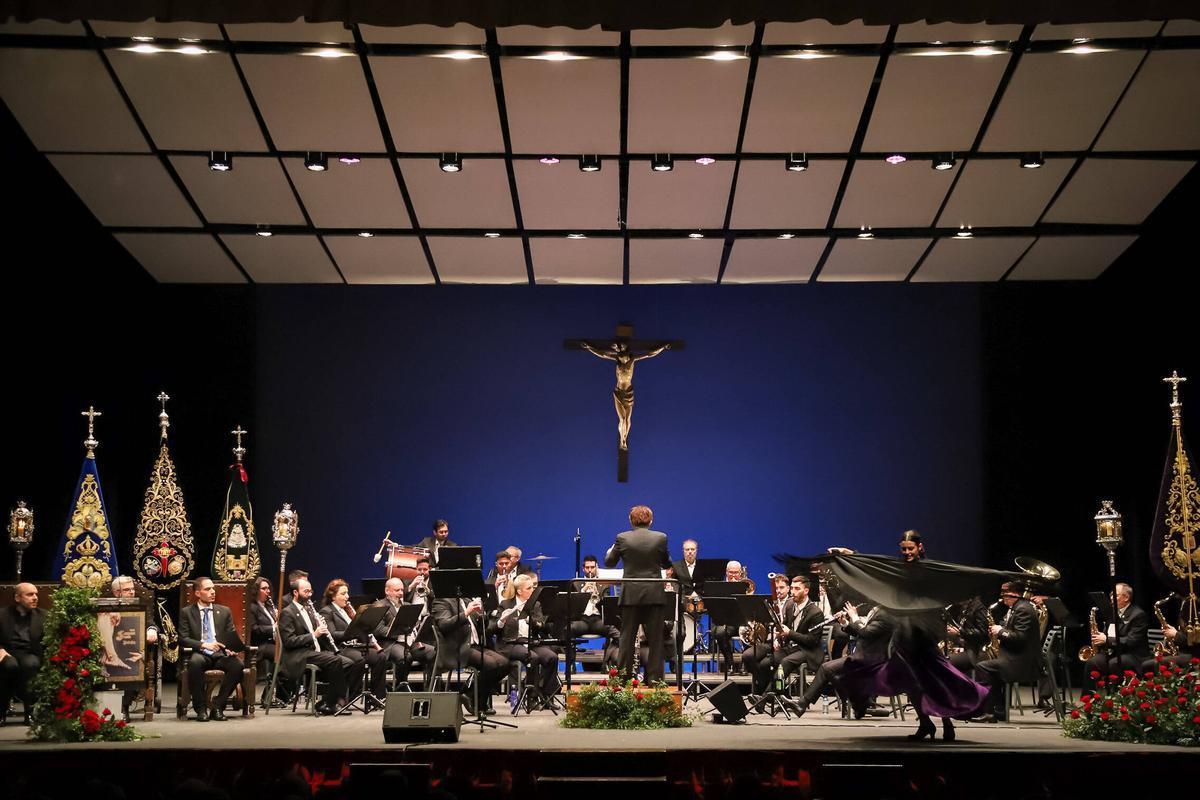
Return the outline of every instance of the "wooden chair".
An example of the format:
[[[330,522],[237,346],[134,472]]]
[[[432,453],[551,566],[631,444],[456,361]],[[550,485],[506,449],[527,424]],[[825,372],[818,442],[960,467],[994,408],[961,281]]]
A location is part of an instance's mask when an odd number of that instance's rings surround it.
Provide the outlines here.
[[[215,603],[229,607],[235,629],[244,643],[248,643],[250,638],[248,606],[245,582],[221,582],[213,584],[216,589]],[[243,677],[233,697],[240,708],[243,716],[253,716],[255,712],[255,691],[257,676],[257,647],[246,644],[246,650],[238,654],[243,663]],[[186,665],[191,653],[191,649],[181,647],[178,665],[178,683],[177,718],[185,718],[191,700],[192,689],[189,685]],[[206,707],[211,709],[213,695],[223,679],[224,673],[218,670],[205,670],[205,687]],[[191,581],[185,581],[180,588],[180,609],[194,602]]]

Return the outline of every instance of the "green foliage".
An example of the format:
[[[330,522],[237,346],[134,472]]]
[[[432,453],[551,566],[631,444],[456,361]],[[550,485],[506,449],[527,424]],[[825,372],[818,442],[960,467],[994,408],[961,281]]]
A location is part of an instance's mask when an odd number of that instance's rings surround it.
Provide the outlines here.
[[[45,651],[42,666],[30,685],[34,703],[31,715],[30,737],[40,741],[67,742],[136,740],[141,737],[108,709],[99,714],[94,710],[96,686],[104,682],[100,655],[102,647],[91,602],[99,592],[65,585],[55,590],[52,608],[48,614],[43,641]]]
[[[673,695],[663,683],[659,682],[651,686],[643,685],[636,679],[622,680],[615,669],[610,671],[608,678],[586,686],[577,693],[578,705],[568,705],[568,711],[562,723],[563,727],[576,728],[638,730],[689,727],[693,722],[682,713]]]
[[[1139,676],[1133,670],[1125,670],[1123,675],[1101,675],[1095,671],[1091,672],[1096,686],[1094,693],[1082,695],[1080,704],[1070,710],[1062,725],[1065,737],[1126,742],[1193,746],[1200,745],[1200,659],[1193,658],[1187,669],[1170,664],[1159,663],[1157,669]]]

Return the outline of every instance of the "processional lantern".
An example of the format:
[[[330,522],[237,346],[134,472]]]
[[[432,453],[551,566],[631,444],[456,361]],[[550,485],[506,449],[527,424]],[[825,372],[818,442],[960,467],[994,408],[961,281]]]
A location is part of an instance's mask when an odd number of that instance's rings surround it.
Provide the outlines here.
[[[16,581],[21,583],[23,551],[30,546],[35,527],[33,510],[27,507],[23,500],[19,500],[16,507],[10,513],[10,518],[8,528],[9,542],[16,552]]]
[[[279,510],[274,515],[272,527],[272,536],[274,544],[280,551],[279,605],[282,609],[284,581],[286,574],[286,562],[287,552],[295,545],[299,530],[299,521],[298,512],[293,509],[290,504],[285,502]]]
[[[1110,570],[1110,576],[1115,576],[1115,551],[1123,542],[1123,519],[1121,514],[1114,509],[1114,501],[1103,499],[1101,508],[1095,516],[1095,520],[1097,533],[1096,542],[1107,551]]]

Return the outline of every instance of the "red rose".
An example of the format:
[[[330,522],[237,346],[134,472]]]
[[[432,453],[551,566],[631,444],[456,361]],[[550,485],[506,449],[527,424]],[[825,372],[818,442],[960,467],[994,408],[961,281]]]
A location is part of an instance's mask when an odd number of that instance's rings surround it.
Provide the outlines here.
[[[598,685],[603,687],[608,685],[608,683],[606,679],[601,679],[598,681]]]
[[[79,673],[81,677],[86,677],[90,674],[88,670],[86,668],[82,668]]]
[[[1136,674],[1133,670],[1127,669],[1125,670],[1124,671],[1124,675],[1128,677],[1134,677]]]
[[[1101,687],[1105,686],[1105,681],[1101,680],[1096,680],[1096,685]]]
[[[1200,665],[1200,657],[1192,657],[1190,660],[1190,664],[1195,665]]]
[[[1150,703],[1148,702],[1142,702],[1139,707],[1139,708],[1143,710],[1147,710],[1151,708],[1152,707]]]
[[[1107,710],[1113,708],[1114,704],[1112,699],[1106,699],[1103,705]]]
[[[122,729],[126,727],[126,722],[122,719],[116,721],[116,727],[120,729]]]
[[[1198,716],[1193,717],[1192,722],[1196,724],[1200,724],[1200,715],[1196,715]]]
[[[1158,698],[1154,701],[1156,706],[1161,706],[1165,704],[1167,699],[1163,698]]]
[[[1153,672],[1151,671],[1148,671],[1144,672],[1144,677],[1147,678],[1152,678],[1153,676]]]
[[[611,668],[609,672],[609,676],[612,677],[616,677],[619,671],[615,668]]]
[[[110,709],[106,708],[104,708],[102,714],[104,716],[112,716],[112,713]]]
[[[639,692],[636,695],[636,699],[641,702],[644,698],[644,697],[643,693]]]
[[[1136,692],[1136,696],[1140,698],[1144,698],[1146,696],[1146,692],[1144,690],[1140,690]]]
[[[1100,718],[1102,721],[1106,721],[1109,719],[1110,715],[1108,711],[1105,711],[1100,714]]]
[[[1112,681],[1116,681],[1118,680],[1118,676],[1114,674],[1110,674],[1109,676],[1108,674],[1108,680]]]
[[[1092,699],[1092,695],[1090,693],[1086,693],[1082,695],[1080,699],[1082,702],[1086,702]]]
[[[89,735],[93,735],[99,732],[101,725],[101,721],[98,715],[93,710],[88,709],[81,715],[80,719],[83,730]]]
[[[1152,725],[1156,723],[1157,719],[1155,715],[1151,714],[1145,717],[1145,723]]]
[[[1172,706],[1168,709],[1171,714],[1175,714],[1179,712],[1179,707],[1177,706]]]
[[[614,684],[612,688],[613,688],[613,692],[620,692],[621,688],[619,684]]]
[[[640,684],[637,678],[633,678],[630,682],[630,686],[632,687],[636,687]]]
[[[1080,715],[1080,711],[1072,709],[1071,714],[1071,718],[1074,719],[1079,719]]]
[[[1090,673],[1090,677],[1093,679],[1098,679],[1100,676],[1100,672],[1097,670],[1092,670]]]

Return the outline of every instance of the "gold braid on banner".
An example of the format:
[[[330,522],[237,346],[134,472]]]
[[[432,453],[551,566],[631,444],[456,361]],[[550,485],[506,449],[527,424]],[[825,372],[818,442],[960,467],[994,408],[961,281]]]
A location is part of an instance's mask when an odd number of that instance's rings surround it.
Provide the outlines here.
[[[220,525],[213,566],[214,578],[220,581],[249,581],[257,578],[261,570],[261,563],[256,539],[254,521],[241,505],[235,503]],[[232,555],[228,552],[230,548],[245,551],[240,555]]]
[[[146,587],[159,591],[175,587],[188,577],[194,567],[194,546],[181,491],[176,481],[174,468],[164,439],[154,466],[133,548],[134,568],[139,579]]]
[[[1167,531],[1161,555],[1163,566],[1172,576],[1187,583],[1186,594],[1182,596],[1181,618],[1189,645],[1200,644],[1200,612],[1196,594],[1198,573],[1200,573],[1200,549],[1197,545],[1197,535],[1200,530],[1200,493],[1190,467],[1182,436],[1182,404],[1178,395],[1178,384],[1186,380],[1176,374],[1164,381],[1174,384],[1171,407],[1175,452],[1171,462],[1171,479],[1167,498],[1165,523]]]
[[[101,503],[98,484],[95,475],[89,473],[84,477],[67,532],[63,555],[66,562],[61,579],[63,583],[79,588],[106,589],[113,579],[108,562],[111,556],[111,536]]]

